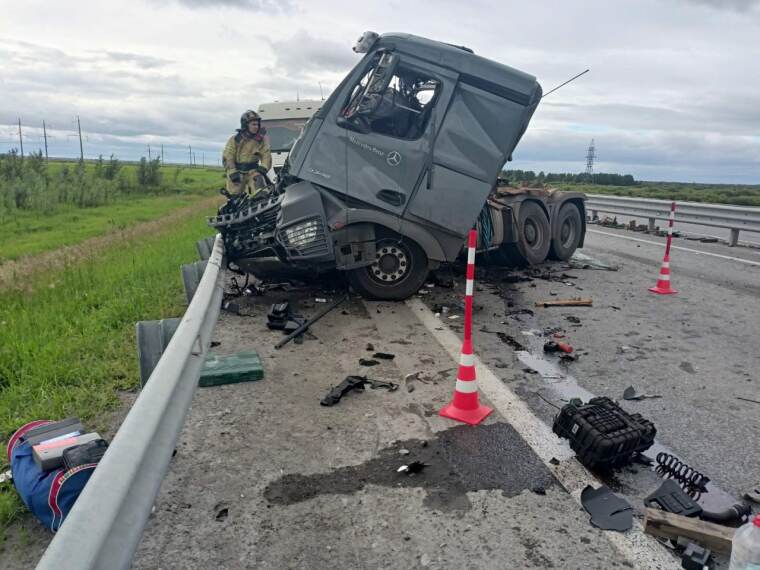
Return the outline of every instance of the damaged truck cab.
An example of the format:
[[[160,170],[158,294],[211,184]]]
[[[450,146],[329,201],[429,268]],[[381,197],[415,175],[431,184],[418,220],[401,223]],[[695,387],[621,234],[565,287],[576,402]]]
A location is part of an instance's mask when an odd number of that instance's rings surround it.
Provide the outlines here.
[[[367,53],[316,112],[292,149],[273,189],[253,196],[233,196],[209,222],[223,234],[228,259],[243,270],[262,276],[274,261],[312,271],[336,269],[347,271],[353,287],[366,296],[381,299],[403,299],[415,293],[425,280],[430,269],[458,258],[469,228],[479,227],[479,251],[494,251],[512,263],[540,263],[548,256],[566,260],[582,242],[585,231],[584,195],[577,193],[548,192],[542,189],[506,189],[497,187],[497,178],[526,129],[542,95],[541,87],[533,76],[475,55],[471,50],[405,34],[366,34],[354,50]]]

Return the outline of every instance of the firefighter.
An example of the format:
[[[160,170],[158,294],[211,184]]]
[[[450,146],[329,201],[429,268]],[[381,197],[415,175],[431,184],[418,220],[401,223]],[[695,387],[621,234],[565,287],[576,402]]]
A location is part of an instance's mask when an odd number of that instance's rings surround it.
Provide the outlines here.
[[[253,196],[267,185],[262,179],[270,169],[272,164],[271,149],[265,128],[261,126],[261,117],[254,111],[248,110],[241,115],[239,130],[226,143],[223,153],[223,160],[227,181],[227,191],[233,193],[248,192]]]

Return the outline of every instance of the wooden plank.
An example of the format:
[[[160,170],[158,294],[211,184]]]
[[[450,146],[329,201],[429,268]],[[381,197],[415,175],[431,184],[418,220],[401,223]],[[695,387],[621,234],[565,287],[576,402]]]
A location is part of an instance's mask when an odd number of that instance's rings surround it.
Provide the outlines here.
[[[734,533],[736,529],[700,520],[696,518],[691,518],[666,512],[658,509],[646,508],[645,512],[644,531],[654,536],[676,539],[681,536],[691,539],[705,547],[718,552],[730,553]]]
[[[551,300],[539,301],[535,303],[535,307],[570,306],[592,306],[592,299],[585,299],[578,298],[574,299],[565,299]]]

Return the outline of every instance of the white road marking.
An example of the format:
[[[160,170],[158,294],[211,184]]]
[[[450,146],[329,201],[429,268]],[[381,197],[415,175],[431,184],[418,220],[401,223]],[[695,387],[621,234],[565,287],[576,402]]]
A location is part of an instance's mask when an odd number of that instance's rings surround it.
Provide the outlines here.
[[[697,254],[720,258],[743,263],[755,266],[760,266],[760,262],[709,252],[702,251],[690,248],[672,245],[670,249],[675,249],[689,252]],[[608,236],[655,245],[661,247],[665,247],[666,244],[612,233],[587,229],[587,233],[593,233]]]
[[[575,459],[574,454],[567,444],[554,435],[550,428],[532,412],[524,401],[516,395],[483,363],[476,357],[478,383],[483,394],[529,445],[546,466],[580,506],[580,492],[589,484],[596,488],[602,484]],[[680,567],[666,549],[652,537],[644,534],[640,521],[634,519],[633,529],[625,533],[611,531],[604,534],[619,552],[637,568],[646,569],[676,569]],[[405,303],[456,363],[460,359],[461,340],[433,314],[421,300],[412,298]],[[551,463],[553,457],[560,461],[558,465]]]

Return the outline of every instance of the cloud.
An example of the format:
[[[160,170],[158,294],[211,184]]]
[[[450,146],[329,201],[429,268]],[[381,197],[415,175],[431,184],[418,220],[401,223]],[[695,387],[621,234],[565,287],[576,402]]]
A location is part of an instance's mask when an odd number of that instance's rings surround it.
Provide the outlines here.
[[[760,0],[683,0],[689,3],[706,6],[717,9],[724,10],[732,10],[738,12],[746,12],[755,9],[760,8]]]
[[[113,51],[106,51],[105,54],[110,60],[118,62],[131,63],[139,67],[146,69],[150,69],[164,67],[173,62],[167,59],[146,55],[132,53]]]
[[[174,0],[179,4],[192,9],[199,9],[219,7],[235,8],[245,10],[264,12],[278,12],[288,10],[292,7],[290,0]]]
[[[275,58],[275,68],[286,76],[301,76],[307,73],[314,72],[326,73],[333,72],[347,72],[360,58],[352,52],[350,42],[343,43],[323,38],[318,38],[303,30],[299,30],[287,40],[274,40],[270,42]]]

